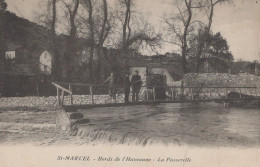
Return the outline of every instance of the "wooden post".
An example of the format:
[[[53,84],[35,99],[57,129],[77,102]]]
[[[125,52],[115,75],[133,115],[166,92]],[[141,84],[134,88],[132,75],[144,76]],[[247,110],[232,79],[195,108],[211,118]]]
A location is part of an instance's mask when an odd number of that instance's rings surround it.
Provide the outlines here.
[[[61,105],[60,102],[60,94],[58,86],[57,88],[57,95],[58,105],[60,106]]]
[[[92,104],[94,104],[94,97],[93,92],[93,88],[94,87],[90,86],[90,92]]]
[[[40,96],[39,93],[39,83],[37,83],[37,96],[39,97]]]
[[[257,88],[255,88],[255,95],[257,98]]]
[[[242,88],[239,88],[239,92],[240,98],[242,98],[241,89]]]
[[[174,96],[173,92],[173,88],[171,88],[171,97],[173,101],[174,97],[172,96]]]
[[[64,90],[62,90],[62,95],[61,106],[63,106],[64,102]]]
[[[210,96],[210,99],[212,99],[211,90],[210,88],[209,92]]]
[[[190,92],[191,90],[191,100],[193,100],[193,88],[191,88]]]
[[[72,106],[73,104],[73,100],[72,87],[73,86],[69,85],[69,90],[71,91],[70,98],[70,102]]]
[[[154,102],[156,100],[156,96],[155,87],[153,87],[153,94]]]

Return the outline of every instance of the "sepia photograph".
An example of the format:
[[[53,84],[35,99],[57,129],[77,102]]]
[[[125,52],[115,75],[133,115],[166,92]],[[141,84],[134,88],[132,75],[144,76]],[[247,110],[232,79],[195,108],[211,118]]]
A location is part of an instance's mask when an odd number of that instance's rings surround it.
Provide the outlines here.
[[[260,167],[260,1],[256,0],[0,0],[0,167],[55,166],[103,166],[107,167],[122,166],[166,166],[173,167],[177,166],[256,167]]]

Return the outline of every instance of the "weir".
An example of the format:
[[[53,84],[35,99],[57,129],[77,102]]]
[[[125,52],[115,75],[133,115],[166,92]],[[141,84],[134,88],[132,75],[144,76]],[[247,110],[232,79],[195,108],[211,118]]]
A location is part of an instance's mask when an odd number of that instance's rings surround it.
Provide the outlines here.
[[[78,112],[78,110],[83,109],[89,109],[107,107],[118,107],[138,105],[154,105],[164,103],[191,103],[212,102],[223,103],[225,107],[228,107],[230,103],[236,102],[238,101],[244,104],[254,100],[260,100],[260,98],[257,87],[187,87],[155,86],[151,87],[143,86],[140,92],[140,102],[130,102],[126,103],[122,100],[124,99],[123,89],[118,87],[117,91],[116,102],[112,103],[111,102],[107,93],[107,86],[101,84],[97,85],[91,84],[67,83],[52,83],[57,89],[57,98],[60,108],[58,111],[56,122],[58,129],[69,132],[73,134],[77,128],[78,125],[87,125],[91,123],[91,120],[88,118],[84,118],[83,114]],[[81,97],[85,99],[82,101],[79,99],[74,99],[73,96],[77,96],[77,92],[74,93],[73,90],[77,87],[81,87],[81,90],[85,90],[86,94]],[[69,99],[65,104],[64,97],[66,96],[65,93],[69,95]]]

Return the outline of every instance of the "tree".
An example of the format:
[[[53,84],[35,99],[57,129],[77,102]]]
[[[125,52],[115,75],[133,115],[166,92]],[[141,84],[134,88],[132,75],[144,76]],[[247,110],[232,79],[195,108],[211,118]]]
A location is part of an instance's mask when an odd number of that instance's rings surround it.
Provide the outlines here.
[[[69,2],[65,1],[67,0],[62,0],[63,3],[66,9],[66,15],[70,16],[69,17],[69,32],[68,43],[66,51],[64,58],[65,62],[65,77],[67,80],[72,78],[74,70],[73,65],[73,59],[72,57],[76,55],[76,47],[77,29],[76,24],[75,22],[79,7],[80,1],[81,0],[72,0]]]
[[[118,15],[119,20],[122,24],[122,35],[118,43],[118,45],[124,60],[126,61],[127,56],[128,55],[129,55],[131,51],[140,49],[140,47],[151,47],[154,51],[156,47],[160,46],[160,42],[161,36],[160,34],[155,33],[151,25],[143,20],[140,20],[140,17],[134,15],[133,7],[135,6],[134,0],[118,0],[120,6],[122,10],[123,11],[119,11],[119,17]],[[124,63],[126,66],[126,62]]]
[[[53,68],[53,73],[52,71],[53,78],[59,80],[60,78],[61,69],[60,68],[60,55],[58,50],[57,41],[56,36],[57,38],[56,29],[57,13],[57,7],[56,9],[57,0],[52,0],[52,12],[51,29],[51,37],[52,41],[51,43],[51,47],[54,53]]]
[[[186,0],[182,1],[180,0],[176,0],[174,5],[177,9],[178,12],[173,17],[169,16],[170,17],[165,17],[164,20],[166,24],[166,28],[165,29],[167,33],[165,38],[169,38],[171,39],[166,42],[172,43],[180,47],[181,48],[182,62],[183,72],[187,74],[187,69],[186,64],[187,66],[187,61],[186,56],[187,58],[188,44],[189,38],[192,36],[195,29],[195,27],[194,23],[198,23],[198,21],[197,20],[193,20],[193,10],[197,8],[201,8],[202,7],[200,3],[197,3],[193,0]]]
[[[1,97],[3,93],[4,95],[4,80],[5,78],[3,72],[4,74],[5,69],[5,65],[4,60],[5,62],[5,57],[4,57],[6,49],[5,42],[5,11],[7,7],[5,0],[0,0],[0,95]]]
[[[205,47],[204,51],[201,53],[203,53],[201,56],[201,61],[203,62],[207,61],[211,67],[211,72],[227,72],[227,68],[228,68],[230,63],[234,60],[234,58],[232,54],[229,50],[229,48],[226,38],[225,40],[219,31],[218,33],[214,34],[210,34],[209,39],[210,43],[208,43],[208,47]]]
[[[0,47],[1,63],[4,59],[5,51],[6,48],[5,47],[5,11],[7,7],[7,5],[5,1],[6,0],[0,0]]]
[[[201,57],[203,50],[204,47],[208,45],[206,44],[211,42],[209,42],[210,37],[210,33],[213,20],[215,7],[220,4],[221,5],[228,2],[231,2],[231,0],[205,0],[203,1],[204,5],[203,7],[206,12],[206,14],[208,18],[208,23],[204,28],[200,29],[199,34],[197,40],[198,40],[197,45],[197,52],[194,54],[196,54],[197,62],[196,71],[199,72],[200,65],[202,60]]]
[[[93,81],[93,61],[95,45],[95,39],[94,28],[93,13],[93,9],[92,0],[83,0],[83,3],[82,3],[85,8],[88,12],[88,17],[87,22],[88,28],[88,32],[89,36],[88,34],[89,40],[90,56],[88,66],[89,79],[92,81]]]
[[[76,17],[79,4],[79,1],[71,0],[46,0],[48,1],[43,1],[38,4],[42,7],[38,12],[35,18],[36,21],[42,25],[47,28],[48,36],[45,42],[52,53],[54,53],[53,56],[52,76],[54,80],[67,79],[71,77],[73,72],[72,65],[72,59],[71,57],[75,55],[75,50],[76,42],[75,40],[77,31],[75,23],[75,17]],[[65,27],[68,26],[68,34],[66,39],[58,39],[58,35],[56,29],[60,29],[61,27]],[[60,16],[65,12],[65,20]],[[60,25],[56,24],[61,21],[63,23]],[[66,20],[68,21],[68,25],[66,25]],[[68,45],[66,47],[61,45]],[[60,13],[59,15],[58,17],[58,13]],[[62,33],[61,31],[58,33]],[[60,11],[57,10],[60,9]]]
[[[103,76],[101,72],[102,65],[105,61],[106,62],[104,54],[105,55],[103,47],[104,47],[104,44],[108,37],[111,29],[112,28],[110,23],[112,19],[111,19],[112,17],[109,18],[108,13],[108,9],[107,0],[102,0],[102,2],[103,2],[101,6],[102,10],[101,14],[98,13],[96,17],[97,20],[100,20],[100,22],[96,22],[95,27],[96,32],[97,36],[97,51],[98,57],[97,68],[96,73],[98,77],[96,79],[97,84]],[[99,23],[101,24],[98,24]]]
[[[88,42],[86,48],[89,48],[89,53],[88,72],[90,77],[89,78],[93,83],[94,81],[98,83],[100,79],[103,75],[101,73],[101,67],[103,63],[105,58],[104,54],[104,44],[108,37],[111,29],[111,26],[109,22],[112,20],[111,13],[109,17],[107,0],[99,0],[95,1],[91,0],[82,0],[82,4],[84,8],[87,12],[88,17],[87,15],[83,13],[81,17],[81,22],[82,22],[84,26],[80,28],[83,33],[83,37],[85,34],[85,38],[87,38]],[[97,62],[94,62],[93,57],[94,59],[94,51],[96,55],[97,53]],[[94,71],[97,75],[93,75]]]
[[[50,42],[48,43],[49,47],[54,54],[53,56],[52,77],[53,80],[60,80],[61,74],[60,76],[61,72],[60,66],[61,56],[59,52],[57,41],[56,24],[57,26],[57,3],[60,1],[58,0],[49,0],[42,6],[45,6],[45,9],[42,10],[45,10],[40,12],[36,17],[36,19],[44,24],[44,26],[50,29],[49,34],[49,36]]]

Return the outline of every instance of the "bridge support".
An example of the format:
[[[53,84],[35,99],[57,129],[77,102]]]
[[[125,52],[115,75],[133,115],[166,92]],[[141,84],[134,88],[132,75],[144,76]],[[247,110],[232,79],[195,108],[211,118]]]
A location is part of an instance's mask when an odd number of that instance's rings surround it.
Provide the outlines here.
[[[70,135],[76,134],[77,130],[77,125],[85,124],[89,124],[90,122],[90,120],[89,119],[85,119],[83,114],[76,111],[70,111],[72,112],[67,111],[66,112],[64,108],[59,108],[57,112],[56,123],[56,127],[58,131],[67,133],[72,134]]]

